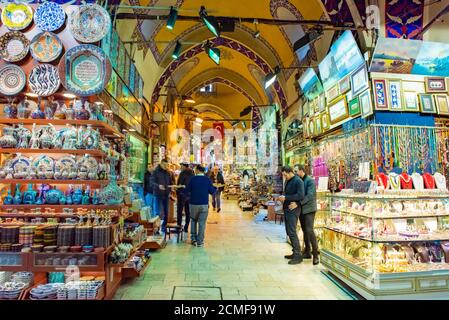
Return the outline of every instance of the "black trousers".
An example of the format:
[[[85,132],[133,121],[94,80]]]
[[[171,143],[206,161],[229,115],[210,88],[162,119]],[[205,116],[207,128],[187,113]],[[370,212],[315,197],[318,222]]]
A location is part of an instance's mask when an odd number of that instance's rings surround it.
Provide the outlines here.
[[[285,226],[287,235],[289,238],[293,248],[293,254],[294,258],[300,258],[302,257],[301,252],[300,242],[298,236],[296,228],[298,223],[298,220],[300,216],[300,208],[298,208],[292,211],[288,209],[284,209],[284,214]]]
[[[184,227],[184,231],[188,232],[188,229],[190,221],[190,210],[189,201],[186,197],[186,196],[178,194],[177,197],[177,221],[178,225],[182,225],[182,218],[183,210],[185,211],[186,219],[186,221]]]
[[[312,250],[312,254],[316,255],[317,253],[318,255],[318,245],[316,236],[314,230],[314,226],[315,212],[311,213],[305,214],[300,214],[300,222],[302,231],[303,231],[305,247],[305,252],[309,254],[311,253],[311,248]]]

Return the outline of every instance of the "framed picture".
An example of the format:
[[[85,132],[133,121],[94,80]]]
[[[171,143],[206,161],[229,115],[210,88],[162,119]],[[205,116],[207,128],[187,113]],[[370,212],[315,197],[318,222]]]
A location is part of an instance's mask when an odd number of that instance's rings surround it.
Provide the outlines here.
[[[347,92],[351,89],[349,76],[346,76],[346,77],[339,81],[338,86],[339,84],[339,90],[340,94],[343,94]]]
[[[349,117],[347,102],[345,97],[342,97],[336,101],[331,105],[329,107],[329,115],[330,123],[333,124],[337,123]]]
[[[375,109],[378,110],[388,110],[387,95],[387,88],[386,81],[382,79],[373,79],[373,88],[375,95]]]
[[[425,79],[425,83],[426,93],[443,93],[447,92],[447,90],[446,81],[444,77],[426,77]]]
[[[321,120],[323,132],[328,130],[330,127],[330,125],[329,114],[326,112],[321,115]]]
[[[314,118],[309,118],[308,123],[308,131],[309,137],[312,137],[316,135],[315,132],[315,125]]]
[[[403,91],[404,109],[407,111],[419,111],[419,105],[417,97],[417,93],[414,91]]]
[[[315,134],[318,135],[322,133],[322,129],[321,116],[319,115],[314,118],[315,124]]]
[[[359,101],[359,97],[356,97],[349,101],[348,106],[349,110],[349,114],[352,118],[353,117],[360,115],[361,112],[360,107]]]
[[[308,138],[309,137],[308,126],[308,117],[304,117],[302,122],[303,128],[303,132],[304,138]]]
[[[339,96],[339,88],[337,83],[336,85],[335,85],[327,90],[326,93],[326,98],[328,103],[332,102],[335,99]]]
[[[420,110],[422,113],[436,113],[436,109],[433,96],[430,94],[419,94],[419,98]],[[435,99],[435,102],[437,102],[437,99]]]
[[[361,110],[362,118],[365,118],[373,114],[373,106],[371,97],[371,93],[369,89],[359,95],[359,101]]]
[[[449,115],[449,105],[448,96],[444,94],[438,94],[434,96],[435,100],[436,107],[438,112],[438,114],[445,115]]]
[[[355,71],[351,74],[351,89],[354,97],[360,93],[369,88],[368,77],[368,75],[367,70],[365,65],[363,65],[363,66]]]
[[[324,93],[322,93],[318,98],[318,106],[319,112],[324,112],[326,109],[326,99]]]
[[[402,84],[401,80],[389,80],[388,83],[388,90],[389,102],[390,110],[393,111],[401,111],[403,110],[402,89]]]

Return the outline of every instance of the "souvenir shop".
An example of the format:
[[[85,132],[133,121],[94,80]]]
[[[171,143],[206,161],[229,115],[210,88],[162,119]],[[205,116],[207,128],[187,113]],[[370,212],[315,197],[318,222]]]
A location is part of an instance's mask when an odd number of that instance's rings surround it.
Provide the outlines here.
[[[138,213],[143,203],[134,184],[142,183],[145,166],[147,143],[141,136],[147,136],[140,124],[143,116],[141,104],[143,81],[112,28],[110,14],[98,4],[61,5],[51,1],[31,4],[7,2],[1,4],[0,49],[0,95],[1,99],[0,176],[1,194],[0,217],[0,299],[38,300],[43,299],[111,299],[123,279],[141,276],[151,259],[146,242],[147,234],[140,222],[141,218]]]
[[[331,276],[343,282],[367,299],[420,298],[440,298],[448,295],[449,258],[448,141],[449,130],[447,126],[449,110],[447,81],[449,74],[445,63],[447,44],[409,40],[380,38],[369,62],[365,60],[351,34],[347,30],[332,46],[330,52],[319,65],[319,77],[311,68],[298,80],[307,100],[300,109],[297,119],[289,125],[298,129],[285,140],[286,163],[292,164],[304,164],[316,180],[318,193],[318,207],[317,222],[321,244],[321,261]]]

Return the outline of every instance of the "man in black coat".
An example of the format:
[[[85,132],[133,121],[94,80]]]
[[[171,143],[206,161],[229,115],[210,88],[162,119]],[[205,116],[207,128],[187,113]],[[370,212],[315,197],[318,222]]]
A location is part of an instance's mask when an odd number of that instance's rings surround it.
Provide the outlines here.
[[[212,194],[212,205],[214,210],[217,210],[217,212],[221,212],[221,193],[223,192],[225,183],[223,175],[218,166],[216,165],[210,172],[209,177],[213,185],[213,186],[217,188],[217,190],[213,196]]]
[[[153,192],[153,188],[151,182],[152,171],[152,166],[148,164],[147,171],[145,172],[144,179],[144,193],[145,205],[151,208],[151,214],[154,214],[153,202],[154,202]]]
[[[181,171],[179,175],[177,185],[180,186],[184,186],[177,189],[177,222],[181,227],[182,223],[183,210],[185,211],[186,219],[184,226],[184,232],[188,232],[189,223],[190,221],[190,215],[189,200],[188,196],[185,191],[185,187],[188,185],[191,178],[194,174],[193,170],[189,169],[189,164],[185,163],[181,163]]]
[[[290,255],[286,255],[285,258],[291,260],[287,263],[293,265],[301,263],[303,259],[299,240],[296,229],[301,212],[301,207],[300,203],[304,196],[304,185],[301,179],[293,173],[292,167],[284,166],[281,170],[285,182],[284,191],[284,195],[278,199],[283,202],[284,216],[286,232],[291,242],[293,249],[293,253]]]
[[[165,233],[168,218],[169,202],[169,196],[171,191],[168,186],[173,184],[172,177],[168,170],[168,161],[165,159],[163,159],[158,166],[154,171],[151,177],[151,184],[153,187],[153,195],[157,204],[157,208],[155,213],[159,215],[163,221],[162,224],[162,232]]]

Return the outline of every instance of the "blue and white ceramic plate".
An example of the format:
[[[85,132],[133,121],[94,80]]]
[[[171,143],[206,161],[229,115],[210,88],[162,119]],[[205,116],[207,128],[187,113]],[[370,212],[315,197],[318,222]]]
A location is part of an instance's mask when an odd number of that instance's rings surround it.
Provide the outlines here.
[[[48,1],[40,5],[36,10],[34,17],[34,22],[41,30],[46,31],[53,31],[57,30],[62,27],[65,21],[65,13],[62,7],[58,4],[54,2]]]
[[[49,96],[57,92],[60,86],[61,81],[59,75],[57,68],[49,64],[40,64],[32,69],[29,78],[28,82],[29,86],[34,93],[42,97]]]
[[[102,7],[96,4],[86,4],[78,7],[72,11],[69,17],[69,23],[68,21],[69,28],[74,38],[80,42],[87,43],[92,43],[100,41],[107,35],[111,27],[111,20],[108,12]]]
[[[54,34],[50,32],[46,31],[38,34],[33,38],[30,46],[30,50],[31,54],[35,60],[46,63],[51,62],[57,59],[60,55],[62,51],[63,47],[62,43],[58,37]]]
[[[11,96],[20,93],[26,84],[26,75],[22,68],[18,66],[11,64],[6,64],[0,68],[0,93],[7,96]]]

